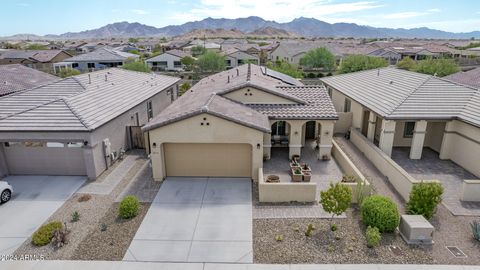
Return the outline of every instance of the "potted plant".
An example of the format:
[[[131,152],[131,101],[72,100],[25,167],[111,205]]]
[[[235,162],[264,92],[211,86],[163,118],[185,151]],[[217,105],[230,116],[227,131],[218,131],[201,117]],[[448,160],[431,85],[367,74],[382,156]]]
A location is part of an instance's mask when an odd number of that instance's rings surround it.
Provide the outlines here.
[[[290,164],[291,169],[294,170],[298,169],[300,168],[300,164],[295,160],[292,160]]]
[[[266,182],[269,183],[279,183],[280,181],[279,176],[277,175],[271,175],[267,176]]]
[[[297,162],[298,163],[300,159],[300,156],[296,154],[292,155],[292,160]]]
[[[328,155],[323,155],[322,158],[323,161],[326,161],[330,160],[330,156]]]
[[[306,182],[310,182],[311,178],[311,172],[309,171],[305,171],[301,172],[303,173],[303,181]]]
[[[303,173],[307,172],[311,173],[311,169],[309,165],[307,163],[303,163],[301,167],[302,172],[305,172]]]
[[[292,169],[292,181],[295,182],[301,182],[303,179],[303,174],[300,168],[296,168],[298,169]]]

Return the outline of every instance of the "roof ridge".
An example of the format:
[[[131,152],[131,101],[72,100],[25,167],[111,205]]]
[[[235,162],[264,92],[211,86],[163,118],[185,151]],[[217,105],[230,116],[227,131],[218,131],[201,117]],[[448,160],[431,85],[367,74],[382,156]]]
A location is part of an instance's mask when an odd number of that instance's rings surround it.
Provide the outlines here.
[[[67,107],[72,113],[80,122],[83,126],[89,130],[90,130],[89,126],[86,124],[84,119],[73,109],[71,105],[66,99],[62,98],[63,99],[59,99],[64,102],[64,103]]]
[[[427,78],[420,84],[416,87],[415,86],[414,90],[409,93],[408,94],[398,105],[393,108],[389,114],[390,115],[394,112],[403,104],[404,104],[407,99],[416,92],[420,89],[420,87],[424,85],[433,78],[435,77],[430,75],[428,78]]]
[[[201,110],[204,112],[208,112],[209,110],[209,106],[211,103],[213,99],[216,95],[216,93],[214,92],[212,93],[211,93],[210,97],[209,97],[204,106],[203,105]]]

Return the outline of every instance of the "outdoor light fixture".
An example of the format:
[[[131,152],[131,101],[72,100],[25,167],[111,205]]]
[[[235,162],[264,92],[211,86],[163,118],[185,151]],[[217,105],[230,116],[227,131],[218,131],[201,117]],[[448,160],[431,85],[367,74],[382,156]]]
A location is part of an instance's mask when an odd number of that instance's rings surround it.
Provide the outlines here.
[[[297,135],[298,135],[298,131],[295,131],[294,134]]]
[[[155,142],[151,145],[155,148],[156,148],[156,144]]]
[[[85,147],[86,146],[88,145],[88,141],[84,141],[83,143]]]
[[[260,149],[261,146],[260,143],[257,143],[257,149]]]

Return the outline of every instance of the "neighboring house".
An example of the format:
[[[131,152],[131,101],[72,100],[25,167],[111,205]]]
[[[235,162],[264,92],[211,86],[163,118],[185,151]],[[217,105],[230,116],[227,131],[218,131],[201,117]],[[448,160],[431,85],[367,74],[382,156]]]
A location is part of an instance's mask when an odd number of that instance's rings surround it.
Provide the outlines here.
[[[228,51],[234,49],[245,52],[245,53],[258,57],[260,57],[261,51],[260,47],[256,44],[244,43],[236,44],[222,43],[221,48],[222,51]]]
[[[20,91],[47,84],[61,79],[57,77],[19,64],[12,64],[10,65],[0,65],[0,97]]]
[[[94,51],[106,45],[103,43],[93,42],[95,43],[87,43],[82,45],[78,47],[80,51],[80,52],[85,53],[93,52]]]
[[[298,65],[301,59],[308,51],[322,46],[312,43],[288,42],[281,42],[277,47],[271,50],[268,56],[268,60],[275,61],[283,61],[294,64]]]
[[[476,68],[469,71],[464,72],[462,71],[459,72],[445,77],[444,78],[452,81],[477,88],[480,88],[480,68]]]
[[[217,43],[212,42],[204,43],[201,41],[195,40],[195,42],[191,42],[189,46],[184,47],[183,50],[184,51],[190,54],[192,54],[192,52],[191,52],[194,47],[200,46],[205,48],[206,50],[214,52],[220,52],[221,50],[221,45]]]
[[[135,72],[114,68],[67,78],[42,86],[19,92],[0,98],[0,175],[24,175],[33,174],[56,175],[86,175],[90,179],[95,179],[113,163],[121,149],[141,148],[143,139],[140,128],[172,102],[176,98],[178,78],[152,74]]]
[[[62,50],[25,50],[27,51],[19,50],[8,50],[0,52],[0,65],[11,64],[20,64],[45,72],[50,73],[54,73],[54,64],[62,61],[66,59],[71,57],[72,55]]]
[[[236,67],[246,63],[250,63],[258,65],[259,63],[259,57],[254,55],[251,55],[247,53],[234,48],[227,51],[222,52],[222,53],[225,57],[226,65],[227,69]]]
[[[120,51],[115,50],[109,47],[103,47],[92,52],[87,53],[78,55],[70,58],[64,59],[64,61],[54,64],[55,72],[59,72],[63,68],[71,68],[76,69],[82,71],[93,71],[106,68],[113,67],[118,67],[123,65],[127,59],[131,58],[136,59],[140,57],[138,55]]]
[[[480,168],[478,161],[480,154],[480,90],[462,85],[442,78],[389,67],[334,76],[321,79],[327,88],[337,112],[341,112],[340,123],[351,122],[351,127],[357,129],[371,141],[375,143],[386,154],[390,156],[394,147],[410,147],[410,159],[421,159],[423,148],[428,147],[439,153],[440,159],[450,159],[472,173],[480,177]],[[349,120],[343,117],[352,117]]]
[[[338,118],[324,86],[304,86],[294,79],[287,76],[270,76],[269,70],[256,65],[246,64],[205,78],[200,81],[146,125],[142,128],[149,140],[154,180],[161,180],[168,176],[195,176],[244,177],[258,179],[259,169],[263,167],[263,160],[271,158],[271,147],[288,147],[290,155],[283,158],[287,159],[294,155],[302,155],[302,149],[307,139],[318,138],[319,144],[318,156],[328,158],[331,153],[334,123]],[[287,83],[292,80],[296,85]]]
[[[171,50],[166,52],[152,58],[146,60],[147,65],[154,71],[182,71],[184,67],[181,62],[181,59],[188,56],[191,57],[191,55],[182,51],[178,50]]]

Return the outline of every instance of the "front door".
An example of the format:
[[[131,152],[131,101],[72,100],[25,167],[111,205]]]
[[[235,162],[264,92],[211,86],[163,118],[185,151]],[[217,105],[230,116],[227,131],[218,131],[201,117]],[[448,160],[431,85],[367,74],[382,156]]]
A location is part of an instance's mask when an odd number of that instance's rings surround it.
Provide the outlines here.
[[[315,121],[310,121],[306,123],[306,126],[305,139],[315,139],[315,125],[316,125]]]

